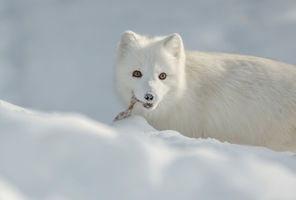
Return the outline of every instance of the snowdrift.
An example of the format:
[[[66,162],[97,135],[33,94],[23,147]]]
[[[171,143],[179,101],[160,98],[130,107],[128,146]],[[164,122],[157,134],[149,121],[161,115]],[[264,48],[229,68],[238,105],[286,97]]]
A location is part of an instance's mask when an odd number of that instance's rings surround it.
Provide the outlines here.
[[[86,199],[90,200],[107,199],[150,199],[238,199],[242,200],[259,199],[279,199],[283,200],[296,199],[296,158],[294,154],[274,152],[265,148],[229,144],[220,142],[213,139],[193,139],[185,137],[174,131],[158,131],[149,126],[143,118],[136,116],[108,125],[97,122],[79,114],[44,113],[32,111],[15,106],[0,100],[0,199],[10,200],[37,199],[53,200],[70,199]]]

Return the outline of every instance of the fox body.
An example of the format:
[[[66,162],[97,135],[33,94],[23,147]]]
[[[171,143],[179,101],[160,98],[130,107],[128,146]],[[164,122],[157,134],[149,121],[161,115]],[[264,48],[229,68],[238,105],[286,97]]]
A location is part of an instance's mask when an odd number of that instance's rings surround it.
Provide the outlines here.
[[[133,114],[141,115],[154,127],[159,130],[172,129],[190,137],[205,138],[209,137],[232,143],[263,146],[279,151],[291,151],[296,152],[296,67],[291,65],[263,58],[248,56],[217,53],[209,53],[194,51],[186,51],[183,45],[182,38],[177,34],[161,37],[149,38],[127,30],[122,35],[117,54],[116,67],[116,85],[118,93],[125,104],[128,106],[133,96],[138,100],[133,109]]]

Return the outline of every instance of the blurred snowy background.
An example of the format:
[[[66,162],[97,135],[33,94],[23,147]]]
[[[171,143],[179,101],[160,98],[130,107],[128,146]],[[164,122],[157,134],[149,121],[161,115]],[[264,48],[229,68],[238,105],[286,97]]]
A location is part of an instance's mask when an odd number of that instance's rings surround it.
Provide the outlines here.
[[[182,34],[186,49],[210,51],[218,51],[266,57],[287,62],[296,65],[296,0],[286,0],[282,1],[274,0],[211,0],[203,1],[199,0],[185,1],[176,0],[168,1],[109,0],[104,1],[96,0],[0,0],[0,99],[25,107],[49,111],[66,111],[82,113],[102,122],[110,122],[117,113],[122,110],[113,89],[113,71],[116,49],[121,33],[127,29],[150,36],[168,34],[175,32]]]

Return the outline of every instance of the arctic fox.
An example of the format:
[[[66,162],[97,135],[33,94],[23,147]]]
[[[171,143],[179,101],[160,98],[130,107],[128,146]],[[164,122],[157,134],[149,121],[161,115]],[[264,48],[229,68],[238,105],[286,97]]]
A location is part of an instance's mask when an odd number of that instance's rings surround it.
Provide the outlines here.
[[[132,113],[141,115],[154,127],[159,130],[169,129],[178,131],[186,136],[200,138],[212,138],[233,143],[260,146],[264,146],[279,151],[291,151],[296,152],[296,67],[291,65],[263,58],[249,56],[218,53],[209,53],[185,50],[180,35],[175,33],[169,36],[150,38],[137,34],[131,31],[124,31],[118,48],[116,64],[116,85],[119,96],[128,107],[133,96],[140,102],[135,104]]]

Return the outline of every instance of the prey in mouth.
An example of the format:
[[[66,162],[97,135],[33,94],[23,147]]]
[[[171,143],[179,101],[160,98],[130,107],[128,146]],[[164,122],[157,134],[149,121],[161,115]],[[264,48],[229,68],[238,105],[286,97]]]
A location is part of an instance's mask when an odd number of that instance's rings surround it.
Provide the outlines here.
[[[136,99],[137,101],[138,102],[142,104],[144,108],[149,109],[153,107],[153,104],[151,103],[143,102],[136,98],[134,94],[132,98]]]
[[[118,114],[113,121],[116,121],[121,120],[130,116],[131,116],[131,114],[135,104],[138,102],[142,104],[146,109],[150,109],[154,106],[153,105],[152,103],[148,103],[140,101],[140,100],[135,97],[134,93],[132,93],[131,101],[129,106],[128,109]]]

